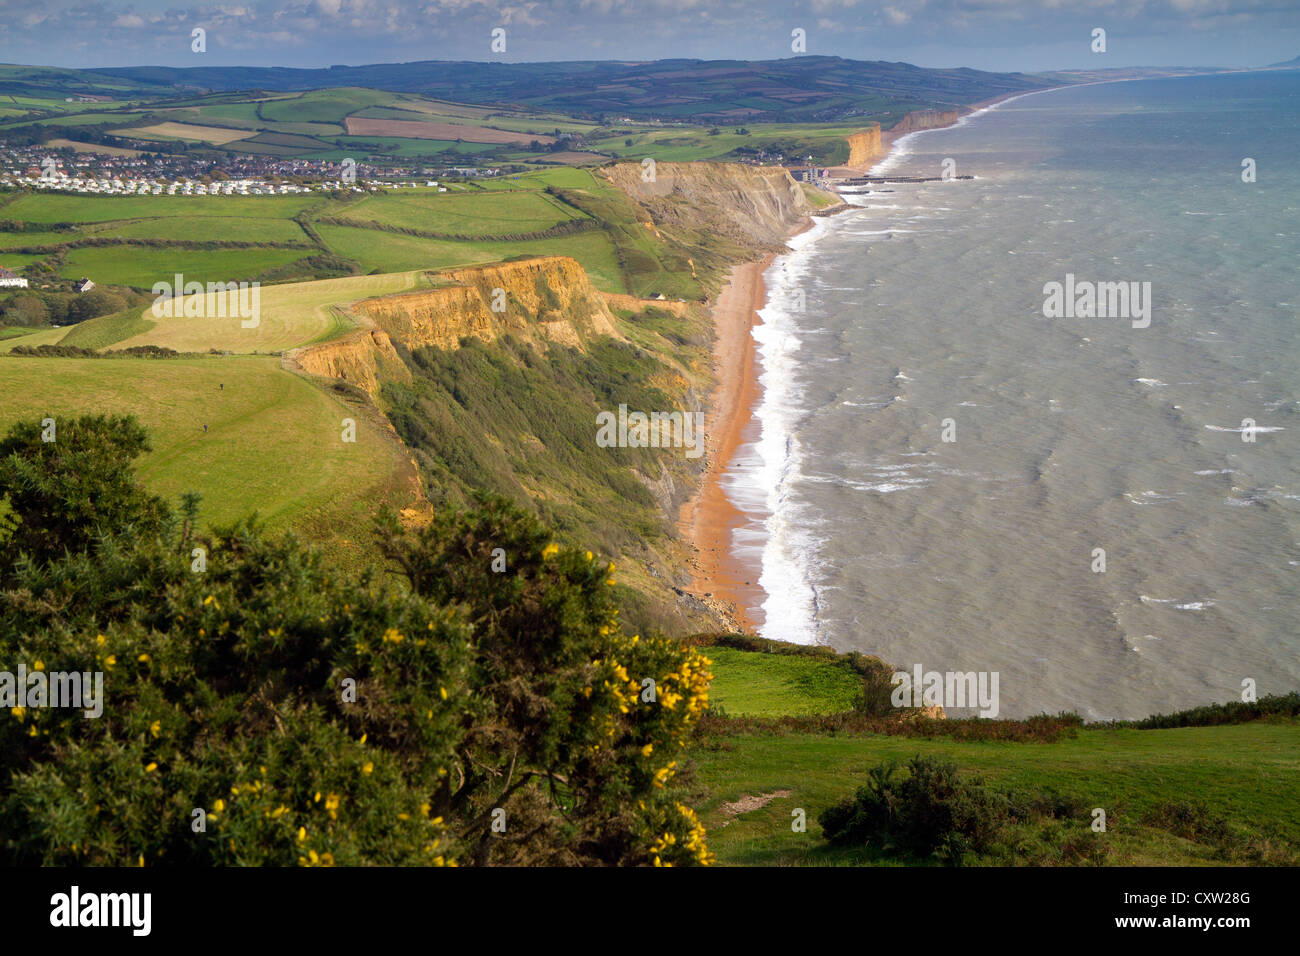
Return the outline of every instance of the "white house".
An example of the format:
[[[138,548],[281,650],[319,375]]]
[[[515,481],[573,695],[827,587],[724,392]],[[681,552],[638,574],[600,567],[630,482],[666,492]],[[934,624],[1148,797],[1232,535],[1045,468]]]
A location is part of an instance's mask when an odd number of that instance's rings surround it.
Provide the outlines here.
[[[0,288],[28,288],[28,280],[19,276],[15,273],[0,266]]]

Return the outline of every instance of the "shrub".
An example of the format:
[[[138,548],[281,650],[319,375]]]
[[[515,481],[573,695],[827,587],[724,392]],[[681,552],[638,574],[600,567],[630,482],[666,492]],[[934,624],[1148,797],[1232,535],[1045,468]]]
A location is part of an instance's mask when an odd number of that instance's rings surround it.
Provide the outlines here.
[[[1145,816],[1144,822],[1194,842],[1215,845],[1223,845],[1229,837],[1227,819],[1223,814],[1214,811],[1202,801],[1181,800],[1161,803]]]
[[[252,521],[193,538],[198,496],[186,496],[181,519],[135,483],[129,464],[148,444],[134,419],[90,417],[59,424],[56,442],[43,441],[39,424],[16,424],[0,447],[0,538],[11,533],[0,572],[0,659],[35,671],[103,674],[102,714],[88,719],[82,709],[8,706],[0,722],[0,865],[581,863],[674,865],[711,862],[702,826],[676,793],[681,752],[707,705],[708,661],[684,645],[622,632],[610,566],[586,551],[559,548],[541,522],[499,501],[484,501],[476,512],[443,512],[419,532],[408,532],[391,513],[379,521],[380,542],[402,580],[389,586],[374,571],[342,576],[291,537],[268,539]],[[498,547],[507,567],[493,569]]]
[[[955,765],[919,755],[909,760],[907,777],[899,777],[897,761],[887,761],[869,770],[867,785],[857,789],[853,797],[825,810],[818,818],[828,842],[837,846],[874,845],[885,852],[901,852],[923,857],[935,855],[946,862],[960,863],[966,853],[986,851],[1009,818],[1009,806],[1006,797],[986,789],[981,778],[959,778]]]
[[[7,549],[0,557],[0,582],[11,559],[21,550],[36,563],[90,550],[97,537],[110,533],[148,536],[162,531],[170,515],[164,500],[143,491],[136,483],[130,461],[149,448],[146,432],[133,418],[85,416],[75,419],[55,420],[52,433],[42,422],[19,422],[0,443],[0,494],[8,494],[15,516],[21,521]]]

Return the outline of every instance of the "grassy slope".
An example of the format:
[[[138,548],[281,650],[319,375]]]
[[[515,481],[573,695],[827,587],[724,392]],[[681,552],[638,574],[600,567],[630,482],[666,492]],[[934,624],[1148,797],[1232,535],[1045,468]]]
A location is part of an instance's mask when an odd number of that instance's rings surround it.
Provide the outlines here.
[[[714,679],[710,691],[711,705],[724,709],[727,715],[765,717],[787,715],[827,714],[841,712],[850,708],[861,684],[854,674],[846,669],[831,667],[821,661],[802,657],[752,653],[728,648],[710,647],[705,652],[713,664]]]
[[[255,510],[274,528],[291,528],[346,558],[359,556],[367,545],[368,520],[379,500],[401,494],[400,476],[407,467],[403,451],[383,432],[336,395],[284,370],[273,357],[211,357],[159,360],[135,359],[48,359],[0,357],[0,429],[20,419],[108,412],[136,415],[149,430],[154,450],[139,461],[139,472],[148,488],[176,503],[183,492],[194,490],[203,495],[201,516],[205,522],[230,522]],[[356,443],[341,441],[341,421],[348,416],[356,420]]]
[[[227,318],[215,317],[217,296],[207,296],[209,317],[154,318],[147,310],[143,318],[153,323],[153,327],[113,344],[121,348],[143,345],[153,345],[183,351],[202,351],[213,349],[241,353],[264,352],[288,349],[331,338],[353,326],[333,307],[365,297],[409,290],[421,280],[415,272],[370,276],[359,276],[265,287],[261,289],[261,312],[258,326],[244,329],[241,320],[234,312],[233,296],[228,297]]]
[[[125,285],[148,290],[157,281],[170,281],[170,276],[180,272],[189,281],[209,282],[252,281],[269,269],[289,264],[311,254],[310,250],[266,247],[252,248],[203,250],[162,247],[103,246],[73,249],[66,253],[59,271],[63,277],[73,279],[89,275],[99,284]]]
[[[865,782],[867,770],[889,757],[904,762],[914,754],[939,755],[956,763],[964,772],[979,772],[993,785],[1036,793],[1051,788],[1107,810],[1112,865],[1211,865],[1222,862],[1210,849],[1141,824],[1142,818],[1162,803],[1194,799],[1206,802],[1245,832],[1300,846],[1300,800],[1292,783],[1300,769],[1300,721],[1284,720],[1170,730],[1088,729],[1054,743],[968,742],[900,736],[803,733],[719,733],[706,738],[691,751],[703,792],[699,803],[712,847],[724,865],[806,865],[888,863],[869,851],[829,849],[821,837],[816,815]],[[843,698],[843,669],[828,661],[707,647],[715,677],[711,696],[730,716],[830,713]],[[764,807],[733,816],[721,804],[782,790],[792,791]],[[791,830],[791,810],[807,811],[808,833]]]
[[[782,735],[752,734],[719,738],[692,753],[707,792],[702,818],[710,830],[710,844],[723,863],[748,865],[853,863],[874,862],[866,851],[828,850],[815,823],[817,815],[864,783],[868,769],[885,759],[935,753],[953,761],[964,771],[980,771],[990,783],[1037,792],[1049,787],[1084,798],[1090,805],[1106,808],[1118,864],[1209,864],[1215,861],[1206,849],[1138,824],[1141,817],[1162,802],[1183,800],[1194,795],[1249,829],[1300,844],[1300,805],[1292,785],[1300,766],[1300,721],[1171,730],[1089,730],[1055,743],[955,743],[947,740],[875,736]],[[745,794],[766,794],[785,788],[793,793],[740,817],[723,829],[721,804]],[[793,808],[805,808],[809,822],[808,833],[792,833],[790,813]]]
[[[343,217],[351,220],[370,221],[429,232],[486,236],[537,232],[580,216],[539,191],[521,189],[517,191],[470,194],[442,194],[422,192],[370,197],[349,207]]]

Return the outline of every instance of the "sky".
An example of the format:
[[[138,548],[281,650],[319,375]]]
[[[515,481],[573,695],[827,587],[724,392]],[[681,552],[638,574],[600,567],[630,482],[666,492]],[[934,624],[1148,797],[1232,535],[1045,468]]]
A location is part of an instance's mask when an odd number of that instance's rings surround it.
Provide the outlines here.
[[[705,59],[773,59],[805,53],[1001,71],[1030,71],[1138,66],[1255,67],[1300,56],[1300,0],[799,0],[282,0],[187,4],[185,0],[0,0],[0,62],[74,67],[242,65],[313,67],[421,60],[644,60],[681,57]],[[1105,29],[1106,52],[1093,52],[1093,30]],[[193,51],[192,30],[205,30],[206,51]],[[492,50],[494,29],[504,30],[504,50]],[[803,30],[804,50],[793,49],[795,30]]]

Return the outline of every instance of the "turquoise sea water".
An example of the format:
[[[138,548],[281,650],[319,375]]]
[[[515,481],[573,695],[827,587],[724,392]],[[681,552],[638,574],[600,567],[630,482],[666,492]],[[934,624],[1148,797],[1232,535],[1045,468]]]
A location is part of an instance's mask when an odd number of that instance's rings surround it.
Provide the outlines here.
[[[1300,300],[1296,271],[1300,234],[1300,71],[1099,84],[1020,97],[947,129],[909,136],[882,166],[897,175],[941,175],[946,159],[974,180],[880,187],[852,199],[863,206],[802,234],[768,272],[769,303],[757,333],[764,372],[760,435],[742,450],[727,491],[751,518],[735,543],[762,564],[764,635],[874,653],[903,669],[998,671],[1003,716],[1074,709],[1092,719],[1121,718],[1240,698],[1243,679],[1254,680],[1260,694],[1300,689]],[[1128,318],[1045,318],[1044,285],[1080,281],[1150,284],[1151,324],[1137,329]],[[1257,181],[1242,182],[1242,161],[1254,159]]]

